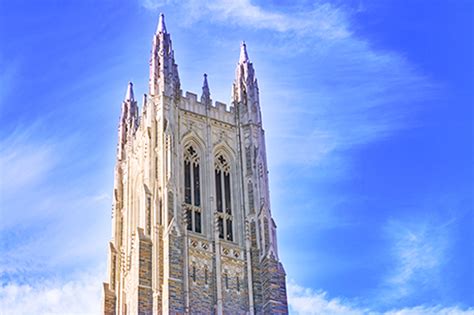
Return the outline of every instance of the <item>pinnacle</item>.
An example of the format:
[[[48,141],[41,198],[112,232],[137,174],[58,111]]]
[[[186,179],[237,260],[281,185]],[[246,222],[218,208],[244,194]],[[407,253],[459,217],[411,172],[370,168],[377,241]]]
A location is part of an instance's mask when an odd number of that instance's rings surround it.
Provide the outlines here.
[[[247,52],[246,47],[245,41],[244,40],[241,44],[241,46],[239,62],[241,64],[248,61],[249,60]]]
[[[165,14],[161,13],[159,19],[157,30],[157,33],[167,33],[167,32],[164,19],[164,15]]]
[[[204,75],[203,89],[206,88],[208,89],[209,88],[208,86],[207,75],[205,72]]]
[[[201,99],[201,103],[208,105],[210,105],[211,101],[210,96],[210,92],[207,79],[207,74],[204,74],[204,79],[203,83]]]
[[[134,83],[130,82],[129,81],[126,94],[125,99],[125,101],[134,101],[133,84]]]

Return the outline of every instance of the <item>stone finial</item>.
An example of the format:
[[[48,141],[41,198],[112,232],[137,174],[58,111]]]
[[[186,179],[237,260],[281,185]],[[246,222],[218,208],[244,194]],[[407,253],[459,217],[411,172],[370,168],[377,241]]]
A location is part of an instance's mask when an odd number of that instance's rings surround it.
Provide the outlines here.
[[[203,83],[201,99],[201,103],[207,105],[211,105],[210,92],[207,79],[207,74],[204,74],[204,79]]]
[[[205,72],[203,76],[204,77],[203,86],[203,92],[206,88],[206,90],[209,90],[207,78],[207,74]]]
[[[160,15],[158,24],[157,29],[157,33],[167,33],[167,32],[164,20],[164,15],[162,12]]]
[[[246,47],[245,41],[244,40],[241,44],[241,48],[240,53],[239,63],[241,63],[241,64],[248,61],[249,60],[247,52]]]
[[[126,94],[125,99],[125,101],[132,101],[132,102],[134,101],[133,84],[134,83],[130,82],[129,81]]]

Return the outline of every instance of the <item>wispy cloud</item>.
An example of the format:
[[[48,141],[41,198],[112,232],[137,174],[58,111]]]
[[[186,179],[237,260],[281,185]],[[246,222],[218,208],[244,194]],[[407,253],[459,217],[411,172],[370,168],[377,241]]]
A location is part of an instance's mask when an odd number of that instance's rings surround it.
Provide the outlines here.
[[[162,7],[172,1],[168,0],[140,0],[142,6],[147,9],[152,10],[157,10],[157,9]]]
[[[18,127],[12,134],[0,141],[0,197],[9,195],[21,189],[25,189],[30,185],[32,185],[45,178],[46,174],[57,164],[57,155],[53,154],[56,148],[54,142],[48,141],[38,142],[34,137],[34,127],[24,128]]]
[[[349,157],[347,150],[385,139],[400,131],[417,126],[413,115],[420,111],[420,101],[430,98],[437,88],[403,57],[393,53],[373,51],[365,41],[351,37],[342,41],[338,41],[327,48],[319,49],[307,63],[305,68],[289,73],[278,81],[273,79],[265,88],[271,91],[262,104],[282,104],[278,106],[272,106],[272,110],[267,112],[266,120],[269,130],[269,148],[280,152],[269,152],[269,157],[277,157],[273,163],[280,164],[319,165],[328,161],[332,163],[341,161],[342,156]],[[292,151],[291,155],[278,153]]]
[[[383,314],[385,315],[474,315],[474,309],[470,307],[465,309],[458,306],[446,307],[441,306],[418,306],[410,308],[404,308],[396,310],[391,310]]]
[[[346,37],[350,35],[349,31],[345,27],[344,21],[346,17],[343,11],[327,3],[314,5],[310,10],[295,12],[292,15],[268,10],[254,4],[249,0],[228,0],[210,1],[188,0],[186,1],[175,1],[175,4],[180,4],[185,7],[187,14],[183,17],[187,23],[193,23],[200,20],[205,19],[226,24],[231,23],[243,27],[248,27],[260,29],[265,29],[280,32],[292,32],[299,35],[310,35],[333,39]],[[142,5],[147,9],[155,10],[173,1],[153,0],[141,0]]]
[[[101,190],[89,189],[85,187],[100,186],[96,175],[92,173],[84,179],[76,174],[71,175],[71,168],[79,167],[87,157],[71,154],[73,148],[77,148],[77,142],[74,136],[47,136],[43,122],[38,121],[26,127],[20,126],[0,142],[0,283],[6,283],[10,281],[30,281],[35,276],[48,276],[61,273],[79,264],[86,266],[96,263],[97,259],[105,257],[108,232],[103,230],[110,217],[110,196]],[[102,243],[96,241],[98,237],[102,237]]]
[[[317,291],[300,286],[294,282],[290,282],[287,287],[288,291],[288,300],[290,309],[292,314],[305,315],[395,315],[474,315],[474,308],[463,308],[459,306],[423,305],[405,308],[393,309],[384,312],[380,312],[369,308],[365,308],[361,307],[347,299],[339,298],[331,298],[327,292],[321,290]]]
[[[206,2],[198,1],[187,1],[187,7],[192,11],[191,18],[195,19],[210,18],[216,21],[229,23],[230,22],[240,26],[271,30],[279,32],[291,32],[301,35],[309,35],[332,39],[349,37],[349,32],[345,26],[345,21],[346,17],[343,11],[336,8],[327,3],[315,5],[310,10],[297,12],[291,15],[267,10],[256,5],[252,4],[250,0],[223,0],[221,1]]]
[[[75,194],[65,193],[49,196],[47,201],[40,202],[36,205],[31,205],[29,211],[16,217],[16,221],[9,217],[10,222],[16,222],[0,229],[0,253],[0,283],[12,281],[29,282],[37,277],[60,275],[71,269],[88,267],[106,259],[106,248],[109,231],[104,229],[110,217],[110,198],[100,195],[83,196]]]
[[[403,298],[410,295],[419,294],[423,291],[430,290],[434,290],[439,287],[441,269],[448,259],[449,248],[451,245],[450,220],[439,222],[434,222],[433,220],[421,219],[417,221],[402,222],[400,221],[392,221],[387,225],[386,230],[388,236],[392,243],[391,254],[396,267],[388,275],[386,282],[389,289],[386,293],[385,298],[390,300]]]

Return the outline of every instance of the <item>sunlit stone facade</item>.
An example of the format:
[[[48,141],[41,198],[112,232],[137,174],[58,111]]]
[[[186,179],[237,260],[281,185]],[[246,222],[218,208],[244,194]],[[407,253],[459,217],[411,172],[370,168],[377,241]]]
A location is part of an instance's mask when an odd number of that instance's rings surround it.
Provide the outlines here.
[[[212,102],[206,75],[200,99],[194,94],[187,92],[183,95],[170,37],[161,15],[153,41],[150,69],[149,93],[144,96],[140,112],[130,82],[122,107],[119,129],[112,216],[112,239],[109,245],[108,266],[108,282],[103,284],[103,314],[288,314],[284,269],[278,257],[275,221],[271,217],[264,132],[262,126],[258,87],[253,67],[248,57],[245,44],[242,44],[232,91],[232,106]]]

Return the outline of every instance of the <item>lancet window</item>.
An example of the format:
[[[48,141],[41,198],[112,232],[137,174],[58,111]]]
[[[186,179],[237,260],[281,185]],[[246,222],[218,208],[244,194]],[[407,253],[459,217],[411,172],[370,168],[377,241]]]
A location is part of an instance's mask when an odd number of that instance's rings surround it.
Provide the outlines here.
[[[233,241],[233,224],[232,207],[231,184],[230,164],[226,158],[221,154],[216,157],[215,166],[216,203],[216,210],[218,214],[218,227],[219,237],[226,240]]]
[[[184,201],[186,209],[186,219],[187,229],[194,232],[201,233],[202,231],[201,224],[202,226],[201,219],[202,214],[201,212],[200,167],[200,161],[198,153],[192,145],[185,148],[184,157]]]

